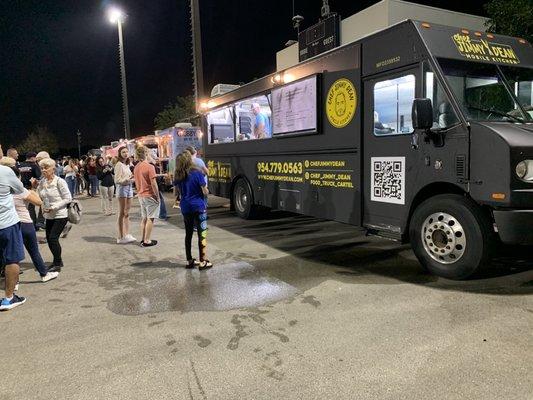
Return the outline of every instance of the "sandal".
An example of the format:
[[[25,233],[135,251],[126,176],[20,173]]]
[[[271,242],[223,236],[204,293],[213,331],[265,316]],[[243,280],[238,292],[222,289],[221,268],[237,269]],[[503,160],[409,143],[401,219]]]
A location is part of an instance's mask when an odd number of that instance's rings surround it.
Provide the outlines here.
[[[205,260],[202,262],[200,262],[198,268],[199,270],[203,270],[208,269],[213,267],[213,265],[209,260]]]

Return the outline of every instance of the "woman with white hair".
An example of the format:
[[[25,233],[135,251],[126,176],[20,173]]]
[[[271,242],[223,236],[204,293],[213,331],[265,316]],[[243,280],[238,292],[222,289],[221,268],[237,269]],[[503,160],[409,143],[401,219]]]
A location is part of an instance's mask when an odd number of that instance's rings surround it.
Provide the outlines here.
[[[49,248],[53,256],[53,262],[48,270],[59,272],[63,266],[63,262],[61,253],[62,251],[59,241],[60,236],[67,223],[68,217],[68,206],[72,199],[68,186],[65,180],[55,175],[55,161],[49,158],[44,158],[39,163],[43,178],[39,183],[37,190],[43,203],[43,211],[46,222],[46,237]]]

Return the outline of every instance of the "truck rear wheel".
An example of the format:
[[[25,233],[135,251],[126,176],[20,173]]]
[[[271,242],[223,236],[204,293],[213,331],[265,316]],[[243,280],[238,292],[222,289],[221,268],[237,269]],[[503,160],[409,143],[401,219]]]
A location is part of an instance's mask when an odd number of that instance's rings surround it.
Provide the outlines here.
[[[450,279],[464,279],[470,276],[490,259],[490,252],[494,236],[489,219],[475,203],[463,196],[452,194],[434,196],[420,204],[416,209],[412,217],[409,230],[412,248],[422,265],[433,274]]]
[[[239,179],[234,186],[232,199],[234,208],[236,212],[239,217],[245,219],[249,219],[253,218],[255,209],[253,205],[253,199],[251,191],[247,182],[243,179]]]

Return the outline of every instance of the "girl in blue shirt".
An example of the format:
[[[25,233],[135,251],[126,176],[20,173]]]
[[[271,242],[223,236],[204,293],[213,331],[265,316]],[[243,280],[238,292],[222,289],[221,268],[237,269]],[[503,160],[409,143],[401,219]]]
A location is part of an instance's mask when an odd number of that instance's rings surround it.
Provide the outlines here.
[[[208,191],[203,172],[195,167],[190,153],[186,151],[176,157],[176,166],[173,185],[178,187],[181,194],[180,208],[182,212],[185,225],[185,246],[187,261],[186,268],[193,268],[197,265],[200,270],[211,268],[214,265],[206,258],[207,238],[207,211],[206,198]],[[192,257],[191,250],[192,238],[195,226],[197,228],[199,255],[200,262],[196,262]]]

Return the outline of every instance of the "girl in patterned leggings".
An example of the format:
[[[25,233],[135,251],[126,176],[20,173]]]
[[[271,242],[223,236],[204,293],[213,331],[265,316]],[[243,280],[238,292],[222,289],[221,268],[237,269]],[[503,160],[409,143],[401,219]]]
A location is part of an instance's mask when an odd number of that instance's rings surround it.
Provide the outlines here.
[[[190,152],[184,152],[176,157],[176,169],[174,175],[175,179],[173,183],[179,190],[181,194],[180,207],[182,212],[185,225],[185,248],[187,260],[186,268],[193,268],[197,265],[200,270],[211,268],[214,265],[206,258],[207,238],[207,210],[206,199],[208,191],[203,173],[194,166]],[[199,263],[192,257],[191,249],[194,227],[196,227],[198,235]]]

